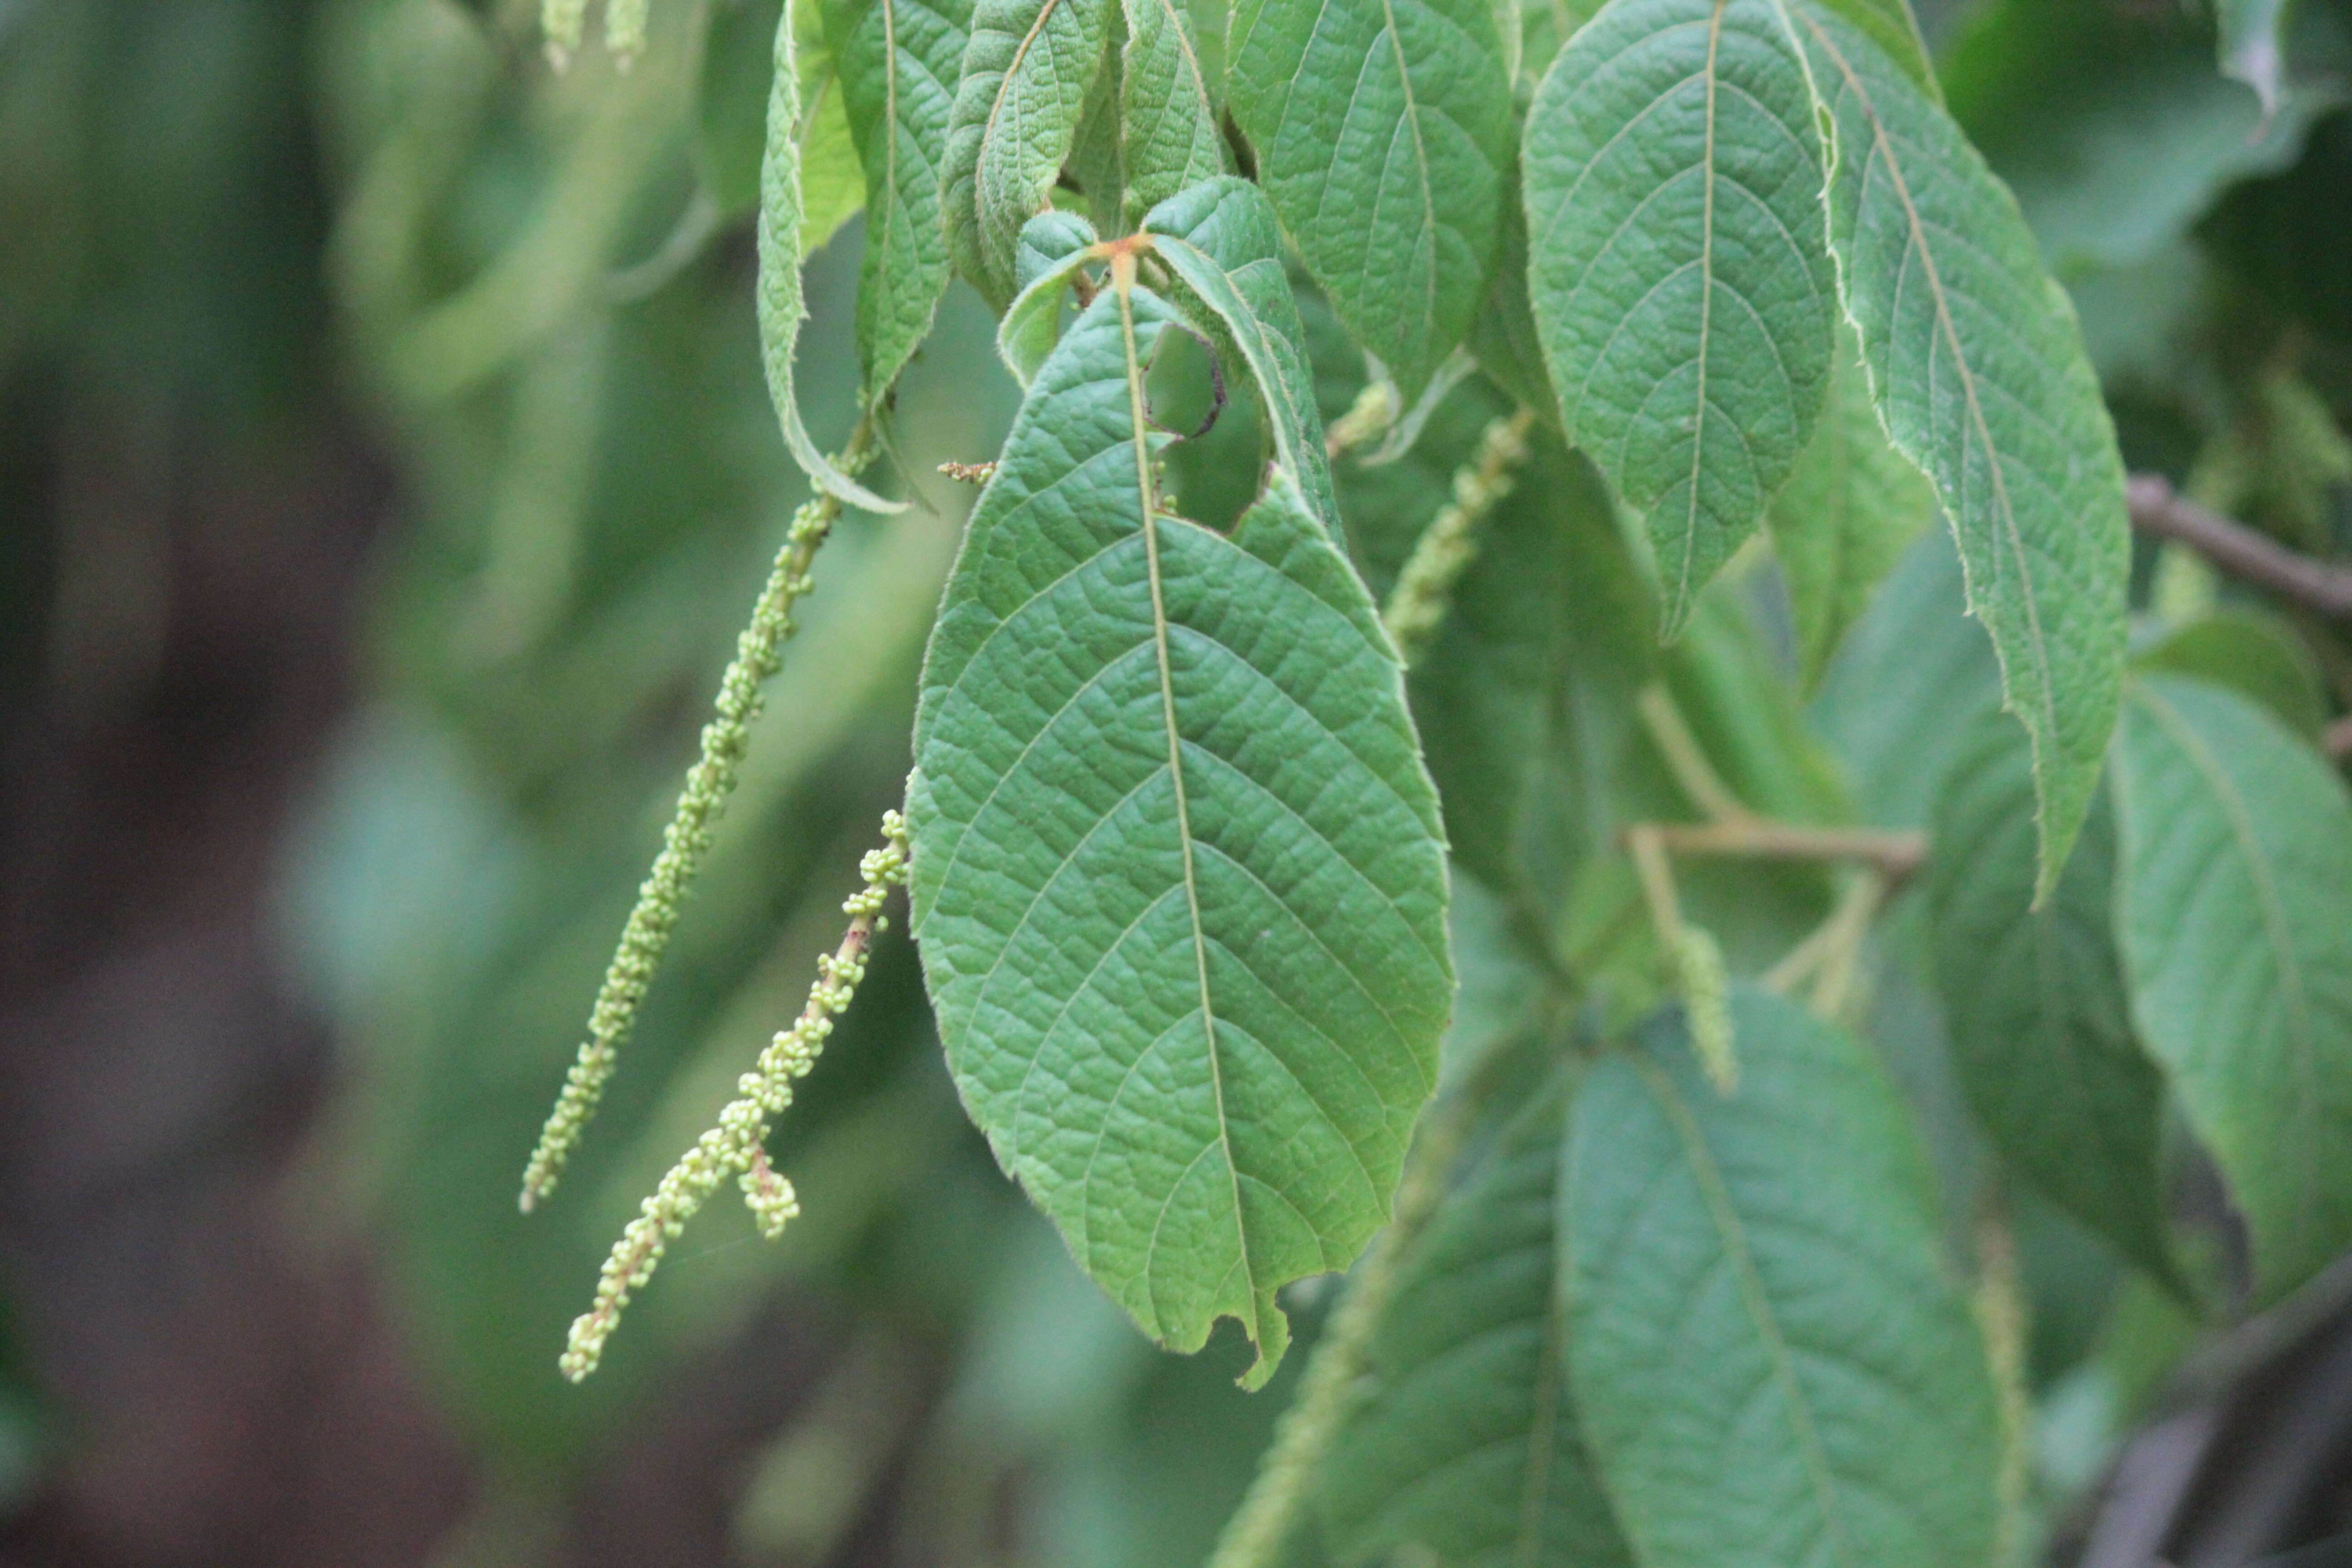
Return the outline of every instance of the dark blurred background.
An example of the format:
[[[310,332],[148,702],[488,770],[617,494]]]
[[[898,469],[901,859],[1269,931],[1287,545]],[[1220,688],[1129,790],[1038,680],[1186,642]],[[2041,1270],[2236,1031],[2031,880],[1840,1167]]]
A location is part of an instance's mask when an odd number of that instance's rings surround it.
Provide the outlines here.
[[[1304,1359],[1260,1397],[1233,1388],[1246,1349],[1221,1336],[1201,1358],[1160,1356],[1083,1279],[961,1118],[931,1036],[913,955],[898,931],[773,1145],[805,1213],[774,1247],[722,1201],[677,1245],[584,1388],[561,1382],[555,1358],[614,1234],[801,996],[903,771],[916,660],[970,494],[934,469],[992,456],[1014,403],[981,302],[959,285],[902,387],[891,476],[916,509],[840,526],[701,885],[600,1119],[549,1209],[525,1222],[513,1194],[742,618],[804,486],[784,457],[756,361],[748,231],[777,0],[656,0],[652,51],[626,75],[594,50],[557,77],[525,0],[0,0],[0,1563],[101,1568],[210,1564],[1068,1564],[1174,1568],[1201,1561]],[[1925,6],[1961,117],[2011,180],[2079,303],[2134,465],[2205,479],[2207,499],[2323,550],[2347,538],[2352,394],[2352,140],[2337,73],[2263,121],[2180,6],[2006,0]],[[2025,1214],[2021,1237],[2034,1317],[2036,1500],[2062,1549],[2104,1515],[2097,1485],[2196,1332],[2062,1221]],[[2198,1454],[2257,1452],[2264,1431],[2307,1455],[2294,1507],[2352,1511],[2328,1459],[2352,1426],[2341,1309],[2205,1368]],[[856,380],[847,327],[861,237],[815,225],[802,392],[820,443],[846,436]],[[1948,1169],[1981,1157],[1935,1060],[1940,1027],[1895,936],[1878,1018]],[[1813,721],[1846,766],[1864,725],[1831,680]],[[2171,1530],[2195,1457],[2148,1516]]]

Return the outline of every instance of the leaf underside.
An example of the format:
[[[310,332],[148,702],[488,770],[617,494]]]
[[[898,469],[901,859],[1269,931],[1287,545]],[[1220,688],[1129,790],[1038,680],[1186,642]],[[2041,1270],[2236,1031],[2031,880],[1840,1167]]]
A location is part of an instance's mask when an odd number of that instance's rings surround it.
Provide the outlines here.
[[[2352,1142],[2352,926],[2344,893],[2352,884],[2352,799],[2317,754],[2264,712],[2233,693],[2196,681],[2154,675],[2136,680],[2127,697],[2115,764],[2120,847],[2116,924],[2140,1036],[2168,1073],[2187,1120],[2219,1163],[2252,1233],[2258,1294],[2271,1300],[2308,1278],[2352,1240],[2352,1172],[2342,1153]]]
[[[1988,627],[2001,666],[2006,701],[2032,737],[2039,811],[2039,893],[2050,891],[2087,810],[2116,713],[2123,670],[2129,538],[2115,434],[2066,296],[2046,275],[2016,205],[1955,124],[1866,37],[1810,0],[1790,5],[1837,139],[1828,208],[1844,297],[1859,332],[1874,393],[1895,447],[1927,474],[1959,542],[1970,609]]]
[[[1109,36],[1110,7],[1086,0],[977,0],[950,119],[943,203],[955,266],[1000,310],[1013,294],[1014,249],[1021,228],[1044,207],[1068,153],[1105,56]]]
[[[1924,1164],[1894,1089],[1874,1058],[1849,1037],[1770,994],[1740,986],[1732,996],[1741,1069],[1737,1091],[1720,1095],[1698,1070],[1677,1018],[1660,1019],[1641,1049],[1603,1059],[1580,1089],[1565,1158],[1561,1218],[1570,1253],[1567,1354],[1584,1429],[1625,1533],[1645,1568],[1980,1567],[1992,1558],[1999,1514],[2000,1426],[1982,1344],[1964,1300],[1945,1273]]]
[[[1830,384],[1836,285],[1821,213],[1822,151],[1802,60],[1769,0],[1612,0],[1554,60],[1529,113],[1523,159],[1532,310],[1567,430],[1644,520],[1658,563],[1664,631],[1678,630],[1707,580],[1755,530],[1810,437]]]
[[[1282,471],[1227,538],[1157,510],[1146,492],[1159,447],[1143,408],[1142,368],[1173,307],[1115,275],[1044,360],[970,527],[927,658],[909,794],[914,919],[947,1056],[968,1110],[1089,1272],[1159,1341],[1197,1349],[1216,1316],[1236,1316],[1260,1347],[1251,1385],[1269,1375],[1287,1337],[1275,1293],[1287,1280],[1346,1266],[1384,1218],[1414,1118],[1429,1092],[1450,1000],[1442,841],[1392,655],[1361,584]]]

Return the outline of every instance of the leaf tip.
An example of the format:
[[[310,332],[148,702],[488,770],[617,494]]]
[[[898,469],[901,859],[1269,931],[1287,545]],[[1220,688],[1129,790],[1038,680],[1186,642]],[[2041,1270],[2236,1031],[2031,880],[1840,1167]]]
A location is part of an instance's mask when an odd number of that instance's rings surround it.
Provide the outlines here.
[[[1289,1344],[1290,1334],[1287,1318],[1271,1289],[1259,1292],[1254,1307],[1253,1321],[1244,1325],[1258,1353],[1252,1363],[1236,1381],[1244,1392],[1254,1393],[1263,1389],[1277,1371]]]

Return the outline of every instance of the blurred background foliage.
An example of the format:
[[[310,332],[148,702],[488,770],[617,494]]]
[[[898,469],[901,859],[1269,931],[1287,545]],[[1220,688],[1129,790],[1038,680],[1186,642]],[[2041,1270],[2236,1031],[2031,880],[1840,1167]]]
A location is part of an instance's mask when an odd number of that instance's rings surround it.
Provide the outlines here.
[[[553,74],[520,0],[0,0],[0,1551],[13,1561],[1182,1564],[1199,1562],[1246,1480],[1297,1365],[1258,1397],[1232,1386],[1246,1347],[1161,1356],[1086,1283],[962,1118],[935,1046],[912,950],[898,932],[776,1141],[806,1213],[774,1247],[722,1203],[678,1247],[584,1389],[558,1382],[554,1359],[612,1237],[801,995],[904,767],[917,660],[971,492],[936,466],[992,457],[1016,402],[981,301],[959,284],[900,387],[887,477],[914,509],[840,525],[702,880],[617,1079],[558,1202],[526,1224],[514,1190],[737,631],[803,485],[780,445],[755,352],[748,225],[776,0],[662,0],[646,58],[625,73],[597,50]],[[2341,108],[2352,28],[2332,0],[2305,0],[2276,111],[2213,70],[2212,23],[2191,7],[2129,0],[1984,0],[1923,7],[1955,110],[2017,193],[2082,310],[2131,463],[2316,554],[2352,552],[2352,118]],[[1802,689],[1773,564],[1759,553],[1729,576],[1676,648],[1653,648],[1640,567],[1610,535],[1564,563],[1592,617],[1559,633],[1571,709],[1537,863],[1601,867],[1558,886],[1586,960],[1643,940],[1630,882],[1581,853],[1622,821],[1682,805],[1623,700],[1655,667],[1742,797],[1790,820],[1918,826],[1969,699],[1997,700],[1989,646],[1958,612],[1958,565],[1938,531],[1914,546],[1814,692]],[[2013,1214],[2031,1310],[2038,1498],[2058,1534],[2196,1331],[2073,1224],[1990,1174],[1949,1072],[1913,915],[1896,907],[1857,1000],[1929,1129],[1961,1258],[1989,1203]],[[1476,380],[1453,392],[1405,462],[1339,472],[1359,560],[1381,589],[1502,399]],[[2308,728],[2352,706],[2352,648],[2144,550],[2143,591],[2231,605]],[[1833,890],[1819,870],[1694,867],[1685,896],[1744,968],[1760,967],[1821,921]],[[819,444],[838,445],[855,412],[849,318],[862,232],[849,216],[811,261],[802,395]],[[1176,486],[1201,516],[1234,504],[1240,421],[1176,457]],[[1494,527],[1540,535],[1580,468],[1538,460]],[[1349,406],[1362,363],[1309,300],[1326,417]],[[1507,975],[1465,1000],[1464,1035],[1523,1032]],[[1443,648],[1414,686],[1425,725],[1461,721]],[[1509,615],[1513,584],[1472,574],[1461,603]],[[1465,902],[1465,973],[1490,910]]]

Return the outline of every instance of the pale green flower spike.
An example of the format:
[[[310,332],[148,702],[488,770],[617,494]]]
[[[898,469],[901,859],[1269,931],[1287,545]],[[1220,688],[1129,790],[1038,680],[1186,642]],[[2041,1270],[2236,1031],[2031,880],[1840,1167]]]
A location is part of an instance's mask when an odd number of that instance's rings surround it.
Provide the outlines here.
[[[624,68],[645,50],[650,0],[606,0],[604,15],[604,37],[607,49]]]
[[[525,1171],[520,1202],[526,1214],[551,1192],[609,1078],[680,912],[683,898],[711,843],[711,827],[734,785],[761,701],[760,688],[781,666],[782,646],[795,629],[792,610],[813,585],[810,568],[841,509],[837,498],[819,492],[799,509],[719,689],[714,717],[702,731],[700,757],[689,773],[659,854],[643,884],[592,1011],[588,1035]],[[842,458],[845,468],[861,468],[870,449],[871,425],[861,419]]]
[[[550,61],[558,71],[565,69],[582,47],[588,0],[541,0],[541,27]],[[650,0],[606,0],[604,16],[604,35],[607,49],[624,69],[645,50]]]
[[[1438,511],[1403,567],[1383,611],[1382,621],[1408,667],[1417,662],[1445,617],[1455,584],[1476,555],[1475,530],[1516,486],[1517,470],[1526,460],[1533,415],[1526,407],[1489,423],[1471,460],[1454,475],[1452,500]]]
[[[836,952],[818,959],[818,975],[803,1012],[792,1026],[778,1033],[752,1068],[739,1079],[736,1097],[663,1179],[625,1229],[604,1265],[593,1306],[574,1321],[559,1367],[568,1379],[578,1383],[593,1371],[632,1293],[648,1282],[667,1246],[731,1173],[737,1176],[762,1235],[773,1240],[799,1210],[793,1184],[771,1167],[763,1148],[773,1119],[793,1102],[794,1082],[811,1070],[837,1016],[847,1008],[866,972],[869,944],[887,925],[880,911],[891,888],[905,881],[908,850],[903,817],[894,809],[883,817],[884,845],[863,858],[863,888],[843,904],[851,921]]]
[[[551,63],[558,70],[565,69],[582,45],[588,0],[542,0],[541,28]]]
[[[1718,1092],[1727,1096],[1737,1089],[1738,1075],[1733,1025],[1727,1000],[1727,980],[1724,958],[1717,940],[1702,927],[1685,922],[1680,928],[1675,956],[1693,1047],[1706,1076]]]

